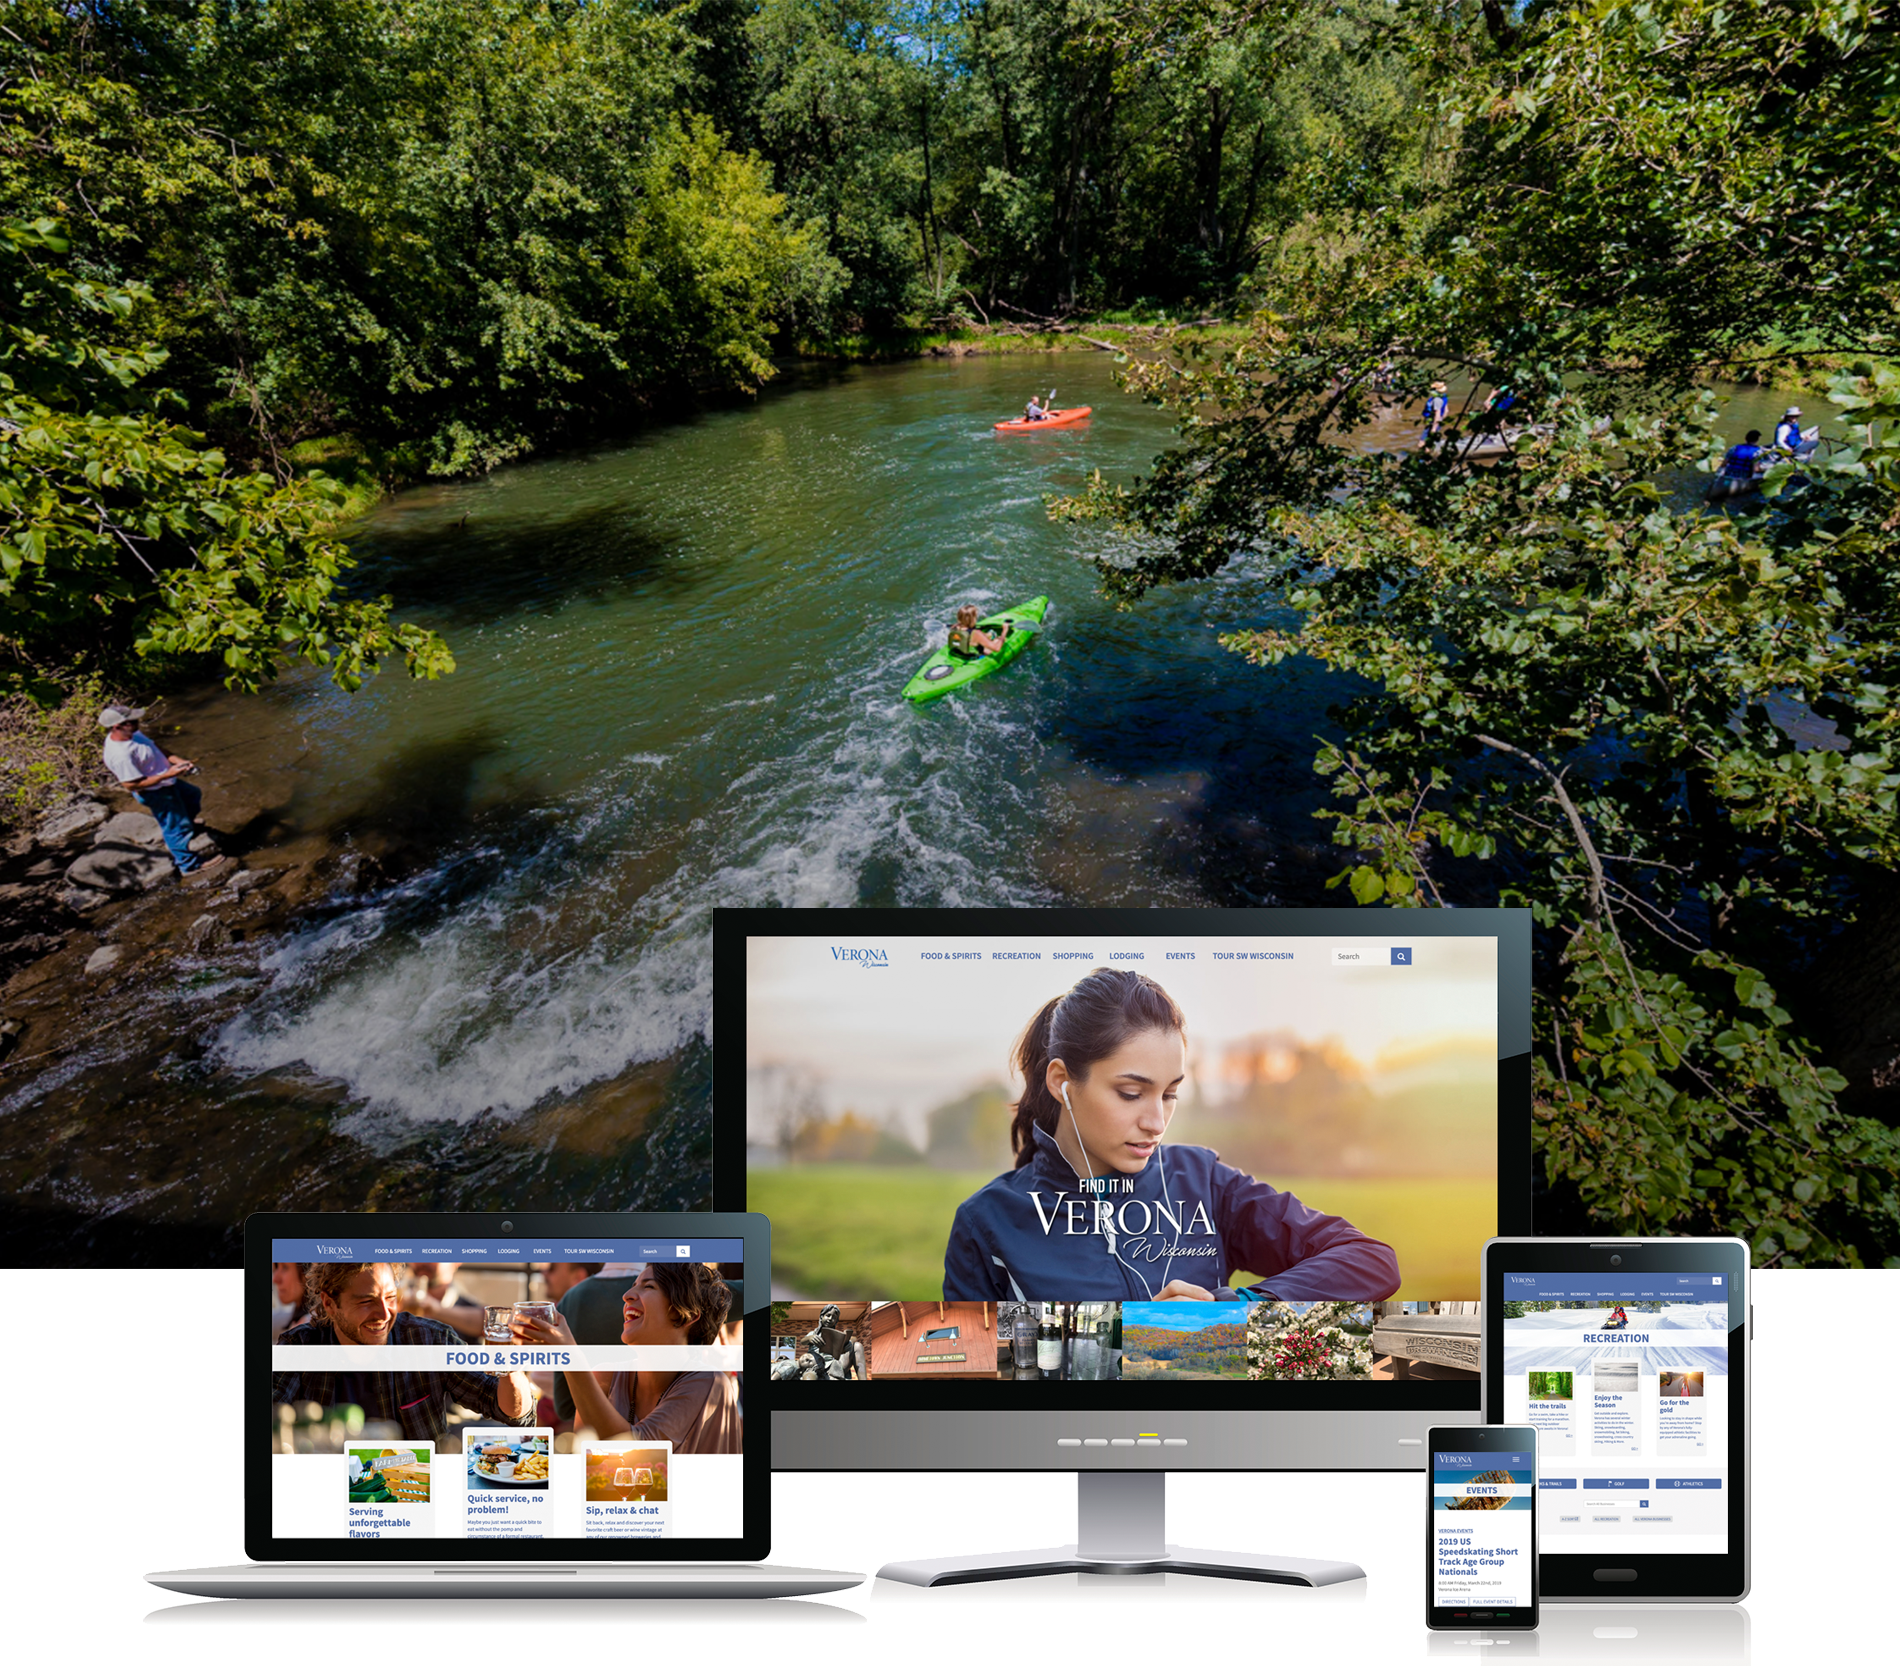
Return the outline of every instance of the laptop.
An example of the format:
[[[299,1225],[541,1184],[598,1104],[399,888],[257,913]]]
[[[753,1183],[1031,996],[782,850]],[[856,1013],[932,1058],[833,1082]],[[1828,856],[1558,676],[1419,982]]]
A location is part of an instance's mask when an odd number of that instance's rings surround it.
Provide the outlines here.
[[[149,1582],[177,1593],[224,1597],[773,1597],[828,1593],[861,1584],[862,1574],[762,1565],[770,1543],[769,1225],[759,1214],[265,1214],[246,1221],[244,1259],[245,1565],[148,1573]]]

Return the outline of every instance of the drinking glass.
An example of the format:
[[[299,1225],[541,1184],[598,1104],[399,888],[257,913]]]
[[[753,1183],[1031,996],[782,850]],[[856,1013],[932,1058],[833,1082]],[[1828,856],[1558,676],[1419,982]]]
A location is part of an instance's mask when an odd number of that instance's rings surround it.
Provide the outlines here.
[[[511,1322],[514,1310],[512,1306],[488,1306],[484,1308],[483,1338],[485,1342],[492,1345],[509,1343],[512,1339]]]
[[[546,1323],[551,1323],[555,1320],[557,1312],[555,1304],[543,1301],[526,1301],[513,1304],[512,1313],[515,1317],[533,1319]]]
[[[615,1471],[612,1484],[617,1487],[631,1487],[635,1484],[634,1471],[630,1468],[620,1468]]]

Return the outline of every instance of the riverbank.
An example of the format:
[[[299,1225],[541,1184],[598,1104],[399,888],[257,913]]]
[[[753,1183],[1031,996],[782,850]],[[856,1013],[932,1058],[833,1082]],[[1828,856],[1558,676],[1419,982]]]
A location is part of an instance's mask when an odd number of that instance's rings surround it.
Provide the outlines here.
[[[1176,341],[1198,343],[1244,338],[1247,326],[1203,315],[1190,321],[1133,321],[1123,317],[1005,321],[932,331],[919,330],[880,335],[861,334],[798,340],[794,350],[802,358],[860,363],[891,363],[926,357],[958,357],[1075,352],[1136,352]]]
[[[710,1202],[710,1146],[700,1113],[706,1064],[699,1054],[637,1066],[554,1098],[524,1117],[485,1120],[440,1142],[424,1131],[367,1126],[359,1093],[315,1066],[240,1084],[220,1080],[219,1039],[296,956],[329,933],[368,935],[438,883],[446,833],[436,816],[358,818],[346,826],[305,817],[297,806],[321,741],[271,710],[269,696],[235,696],[212,684],[163,701],[145,725],[159,741],[200,758],[206,850],[223,850],[236,862],[206,882],[177,879],[147,811],[110,787],[75,792],[0,846],[0,1107],[9,1135],[0,1152],[0,1257],[94,1264],[234,1265],[243,1217],[258,1207],[411,1209],[496,1208],[544,1199],[551,1208],[706,1208]],[[373,1062],[376,1041],[360,1029],[352,1051]],[[77,866],[101,884],[75,884]]]

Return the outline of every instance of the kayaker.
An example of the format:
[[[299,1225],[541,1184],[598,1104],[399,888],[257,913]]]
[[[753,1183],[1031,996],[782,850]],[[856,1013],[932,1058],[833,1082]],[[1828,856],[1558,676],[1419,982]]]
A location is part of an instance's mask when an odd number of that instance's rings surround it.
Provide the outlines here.
[[[1486,409],[1488,413],[1501,416],[1508,412],[1517,402],[1517,395],[1514,388],[1508,382],[1499,385],[1488,400]]]
[[[1431,384],[1430,393],[1424,408],[1424,429],[1421,439],[1422,443],[1436,438],[1448,414],[1449,404],[1446,384],[1440,380]]]
[[[950,628],[948,646],[952,653],[965,658],[978,658],[1001,649],[1009,628],[1004,624],[1002,635],[994,634],[977,628],[978,610],[974,605],[966,604],[958,609],[955,624]]]
[[[1753,481],[1764,466],[1764,448],[1760,445],[1761,431],[1750,429],[1743,442],[1728,449],[1720,469],[1720,476],[1725,479],[1740,481]]]
[[[1037,396],[1032,395],[1025,408],[1024,421],[1035,421],[1044,420],[1050,414],[1048,410],[1039,400]]]

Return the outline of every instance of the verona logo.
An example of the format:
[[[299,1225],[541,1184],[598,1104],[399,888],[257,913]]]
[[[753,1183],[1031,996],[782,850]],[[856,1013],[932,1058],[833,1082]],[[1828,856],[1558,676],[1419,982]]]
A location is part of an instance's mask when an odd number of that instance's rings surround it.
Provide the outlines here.
[[[889,963],[887,951],[881,949],[833,946],[829,949],[834,960],[853,962],[866,967],[887,967]]]

